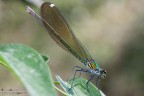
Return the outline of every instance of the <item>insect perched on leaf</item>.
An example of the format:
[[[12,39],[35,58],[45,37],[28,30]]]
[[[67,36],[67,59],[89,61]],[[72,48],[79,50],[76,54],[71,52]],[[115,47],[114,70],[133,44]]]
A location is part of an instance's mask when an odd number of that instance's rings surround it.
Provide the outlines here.
[[[64,18],[61,14],[57,7],[53,4],[49,2],[46,2],[42,4],[41,9],[41,17],[37,14],[29,7],[27,5],[27,9],[28,13],[32,15],[36,18],[43,23],[47,30],[49,34],[56,43],[65,50],[72,54],[73,55],[78,59],[86,66],[88,67],[88,69],[82,68],[78,66],[75,66],[75,68],[79,68],[75,71],[87,72],[91,74],[92,74],[92,76],[88,81],[86,84],[87,88],[90,80],[92,80],[96,75],[97,77],[97,81],[95,82],[98,82],[99,77],[106,77],[106,70],[101,69],[94,59],[91,56],[86,49],[81,43],[75,35],[68,24]]]

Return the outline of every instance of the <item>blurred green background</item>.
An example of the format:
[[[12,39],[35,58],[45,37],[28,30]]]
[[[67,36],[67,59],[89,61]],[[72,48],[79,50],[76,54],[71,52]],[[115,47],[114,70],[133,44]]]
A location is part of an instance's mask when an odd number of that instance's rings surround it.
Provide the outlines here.
[[[98,87],[108,96],[144,96],[144,0],[82,0],[51,0],[61,11],[61,12],[71,26],[74,32],[93,57],[100,65],[102,68],[107,70],[107,76],[105,79],[101,79]],[[56,44],[51,38],[42,25],[34,18],[27,13],[25,7],[28,5],[32,7],[35,11],[39,13],[39,7],[43,1],[38,0],[34,0],[34,2],[30,3],[25,0],[0,0],[0,44],[15,43],[22,43],[32,47],[42,54],[48,55],[50,58],[49,65],[51,69],[53,78],[55,81],[55,75],[60,75],[65,81],[69,76],[73,67],[76,65],[84,67],[82,63],[73,56],[66,52],[58,46]],[[0,89],[15,89],[24,90],[24,88],[20,81],[4,67],[0,65]],[[87,79],[91,76],[85,74],[85,78]],[[24,94],[20,96],[28,96]],[[95,79],[93,82],[97,81]]]

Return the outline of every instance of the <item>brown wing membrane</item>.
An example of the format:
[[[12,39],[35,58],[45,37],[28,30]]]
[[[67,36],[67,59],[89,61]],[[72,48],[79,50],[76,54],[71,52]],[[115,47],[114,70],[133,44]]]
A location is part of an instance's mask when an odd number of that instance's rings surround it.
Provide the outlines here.
[[[61,47],[67,51],[71,53],[76,57],[82,62],[85,63],[87,59],[91,59],[91,57],[87,51],[76,37],[73,33],[69,26],[63,17],[60,13],[56,6],[54,4],[47,2],[43,4],[42,3],[41,10],[41,15],[44,20],[43,23],[48,31],[48,32],[54,41],[56,41],[57,44]]]

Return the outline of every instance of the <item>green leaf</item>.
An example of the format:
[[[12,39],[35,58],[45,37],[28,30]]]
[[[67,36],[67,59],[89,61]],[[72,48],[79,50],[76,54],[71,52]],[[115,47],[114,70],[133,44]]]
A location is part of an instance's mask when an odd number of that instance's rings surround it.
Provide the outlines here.
[[[86,83],[88,81],[82,78],[78,78],[72,79],[67,82],[63,81],[59,76],[56,76],[57,79],[62,87],[68,95],[69,96],[106,96],[102,93],[103,92],[99,90],[101,89],[99,89],[94,85],[90,82],[89,81],[89,86],[90,94],[87,90]],[[72,84],[73,86],[71,89]]]
[[[34,50],[33,49],[21,44],[9,44],[0,47],[0,63],[8,68],[17,75],[24,85],[28,92],[30,96],[57,96],[55,92],[53,82],[52,84],[52,79],[50,73],[51,75],[49,68],[47,64],[48,60],[49,59],[45,56],[40,55],[39,53]]]

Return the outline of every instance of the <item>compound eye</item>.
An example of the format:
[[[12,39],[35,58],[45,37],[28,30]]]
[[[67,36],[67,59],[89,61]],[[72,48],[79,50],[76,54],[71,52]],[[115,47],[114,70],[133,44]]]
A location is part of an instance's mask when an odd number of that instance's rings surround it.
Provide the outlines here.
[[[106,70],[104,70],[103,73],[106,74],[107,74]]]
[[[107,73],[106,70],[103,70],[102,73],[102,77],[105,78]]]

